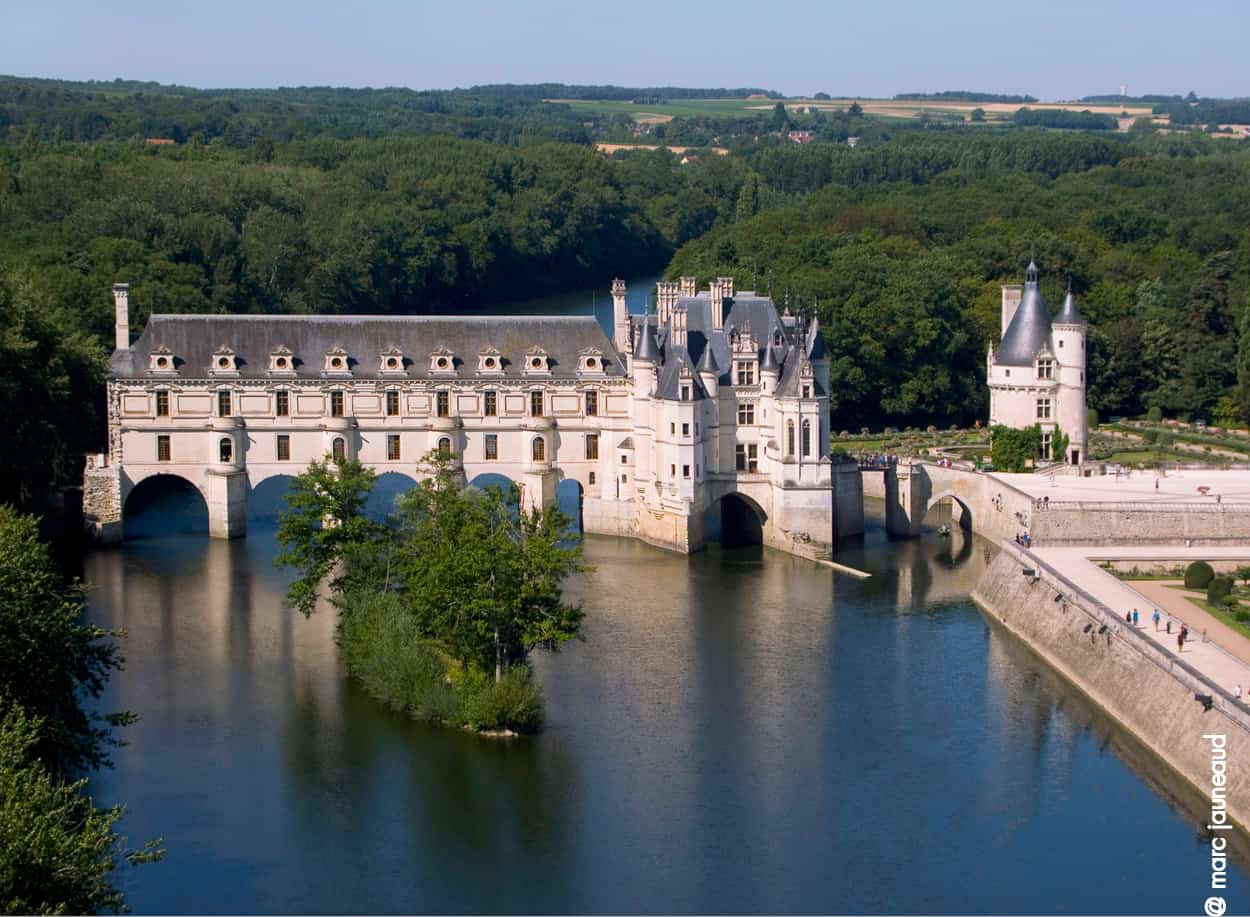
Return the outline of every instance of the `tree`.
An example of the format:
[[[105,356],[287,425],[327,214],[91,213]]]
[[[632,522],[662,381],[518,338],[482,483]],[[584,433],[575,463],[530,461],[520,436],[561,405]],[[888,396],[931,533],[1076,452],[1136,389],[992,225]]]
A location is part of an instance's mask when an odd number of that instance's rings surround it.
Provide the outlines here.
[[[977,107],[972,110],[970,114],[970,122],[985,122],[985,112],[983,108]]]
[[[991,428],[991,460],[996,471],[1011,472],[1025,472],[1038,457],[1041,447],[1041,426],[1035,423],[1033,426],[1019,429],[996,425]]]
[[[1210,564],[1204,561],[1194,561],[1187,566],[1184,573],[1183,580],[1185,587],[1191,589],[1205,589],[1215,576],[1215,572]]]
[[[773,113],[772,126],[774,131],[784,132],[790,129],[791,125],[791,120],[784,103],[779,101],[774,107]]]
[[[493,488],[485,491],[464,487],[447,458],[432,452],[424,460],[428,474],[417,486],[397,500],[393,568],[402,599],[424,635],[441,643],[454,658],[494,673],[497,682],[509,666],[525,663],[530,652],[537,647],[554,649],[578,635],[582,616],[580,607],[563,602],[561,582],[579,567],[580,545],[566,545],[568,519],[553,506],[525,510],[516,508],[512,495]]]
[[[125,911],[124,895],[114,884],[114,873],[122,863],[135,864],[157,860],[163,855],[159,841],[148,842],[141,850],[126,850],[126,841],[114,832],[125,808],[96,809],[87,795],[87,778],[66,784],[36,758],[49,724],[46,720],[31,718],[15,703],[0,701],[0,912],[7,914],[74,914]]]
[[[1056,427],[1052,435],[1051,446],[1051,455],[1053,460],[1062,462],[1066,460],[1070,443],[1070,437],[1061,429]]]
[[[852,117],[859,117],[863,115],[863,109],[858,102],[852,102],[848,110],[848,114]]]
[[[108,749],[118,744],[110,729],[127,724],[134,718],[127,713],[100,714],[88,711],[82,701],[99,697],[110,674],[124,662],[112,638],[121,635],[83,622],[84,587],[65,580],[45,545],[39,540],[37,520],[0,505],[0,699],[18,703],[29,714],[40,719],[37,754],[53,772],[67,773],[108,763]]]
[[[277,539],[282,549],[274,560],[277,565],[295,568],[299,576],[288,589],[287,602],[306,616],[314,610],[322,581],[338,568],[330,586],[331,594],[340,595],[358,573],[348,561],[353,555],[358,562],[364,561],[367,550],[376,544],[382,533],[382,527],[364,515],[365,502],[376,481],[374,472],[356,460],[333,461],[328,455],[325,460],[312,462],[306,470],[294,479],[286,497],[286,509],[280,513]]]
[[[1243,582],[1243,585],[1250,586],[1250,565],[1241,565],[1236,568],[1235,577]]]
[[[736,208],[736,219],[741,220],[748,219],[758,213],[760,206],[760,197],[759,176],[753,172],[747,175],[738,197]]]

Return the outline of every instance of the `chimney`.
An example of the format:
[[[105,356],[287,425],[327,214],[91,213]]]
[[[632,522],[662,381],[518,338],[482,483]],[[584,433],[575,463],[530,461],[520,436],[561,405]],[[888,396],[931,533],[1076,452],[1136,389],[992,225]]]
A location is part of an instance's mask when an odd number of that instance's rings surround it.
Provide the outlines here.
[[[695,297],[697,294],[697,281],[695,276],[682,276],[679,282],[681,297]]]
[[[630,323],[628,315],[626,296],[626,283],[622,280],[617,278],[612,281],[611,294],[613,303],[614,323],[614,343],[617,351],[623,354],[630,354]]]
[[[671,314],[670,341],[674,346],[685,348],[687,345],[687,334],[688,326],[687,322],[688,314],[686,309],[674,309]]]
[[[723,303],[724,295],[722,287],[723,278],[718,278],[710,282],[710,306],[711,326],[713,330],[723,327],[724,310]]]
[[[128,308],[128,297],[129,285],[125,283],[114,283],[113,288],[115,303],[115,350],[130,350],[130,332]]]
[[[1002,293],[1001,308],[1001,327],[1000,338],[1005,335],[1012,319],[1022,299],[1023,289],[1022,285],[1004,285],[1000,288]]]
[[[718,278],[723,298],[734,298],[734,277],[722,277]]]
[[[673,312],[678,296],[679,285],[674,282],[659,282],[657,286],[657,312],[660,325],[667,324]]]

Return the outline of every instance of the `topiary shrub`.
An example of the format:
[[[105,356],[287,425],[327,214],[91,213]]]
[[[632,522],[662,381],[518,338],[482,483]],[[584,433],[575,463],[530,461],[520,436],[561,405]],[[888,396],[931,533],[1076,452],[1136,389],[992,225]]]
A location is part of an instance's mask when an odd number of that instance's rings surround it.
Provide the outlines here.
[[[1087,410],[1087,426],[1091,429],[1096,429],[1099,425],[1099,415],[1096,409],[1091,408]]]
[[[1152,423],[1160,423],[1162,420],[1162,411],[1158,404],[1149,408],[1147,412],[1146,419]]]
[[[1250,610],[1243,608],[1239,608],[1233,612],[1233,616],[1236,621],[1243,623],[1250,621]]]
[[[1184,577],[1184,585],[1191,589],[1205,589],[1215,576],[1214,571],[1209,563],[1201,561],[1196,561],[1186,566]]]
[[[1222,603],[1226,608],[1232,609],[1239,606],[1239,599],[1234,595],[1231,594],[1223,596]]]
[[[1233,587],[1233,582],[1231,578],[1226,576],[1215,576],[1209,583],[1207,587],[1207,602],[1214,604],[1221,604],[1226,596],[1229,596]]]

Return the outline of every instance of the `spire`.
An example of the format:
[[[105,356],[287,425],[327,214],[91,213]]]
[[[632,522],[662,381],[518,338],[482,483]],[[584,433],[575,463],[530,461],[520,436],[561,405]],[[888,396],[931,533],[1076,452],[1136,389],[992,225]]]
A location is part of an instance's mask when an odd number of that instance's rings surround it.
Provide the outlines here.
[[[1066,324],[1084,324],[1084,320],[1077,305],[1076,299],[1071,287],[1071,282],[1069,277],[1068,290],[1060,311],[1054,320],[1055,323]]]
[[[644,319],[643,326],[634,354],[634,359],[655,363],[659,363],[660,351],[656,338],[654,328],[648,320]]]
[[[714,376],[719,376],[719,370],[713,352],[711,341],[707,341],[705,345],[703,353],[696,368],[696,372],[700,374],[711,374]]]
[[[770,339],[765,345],[763,357],[761,361],[760,368],[761,373],[765,372],[780,373],[780,366]]]
[[[1035,262],[1032,258],[1026,270],[1025,279],[1026,284],[1038,284],[1039,270]]]

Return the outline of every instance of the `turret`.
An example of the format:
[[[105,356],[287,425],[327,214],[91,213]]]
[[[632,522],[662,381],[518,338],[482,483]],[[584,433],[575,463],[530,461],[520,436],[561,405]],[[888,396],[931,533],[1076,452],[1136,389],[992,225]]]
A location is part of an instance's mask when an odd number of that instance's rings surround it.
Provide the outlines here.
[[[1086,350],[1086,325],[1077,303],[1076,298],[1069,285],[1062,308],[1052,322],[1051,349],[1055,357],[1056,369],[1055,375],[1059,385],[1056,394],[1056,420],[1058,427],[1069,436],[1069,443],[1064,460],[1071,463],[1075,455],[1077,463],[1085,461],[1087,454],[1087,420],[1085,394]]]
[[[125,351],[130,349],[130,333],[128,309],[128,297],[129,285],[125,283],[114,283],[113,290],[115,305],[115,349],[119,351]]]
[[[776,390],[781,368],[771,341],[766,340],[760,364],[761,395],[773,395]]]
[[[633,366],[637,398],[649,398],[655,393],[657,378],[657,366],[660,360],[660,352],[654,329],[648,318],[644,322],[639,334],[636,348],[633,355]]]
[[[710,341],[708,341],[698,364],[696,371],[706,391],[711,398],[716,398],[718,394],[718,383],[720,371],[715,359]]]
[[[630,350],[630,326],[626,296],[626,283],[621,279],[617,278],[612,281],[611,293],[613,304],[614,328],[614,344],[620,354],[628,354]]]

